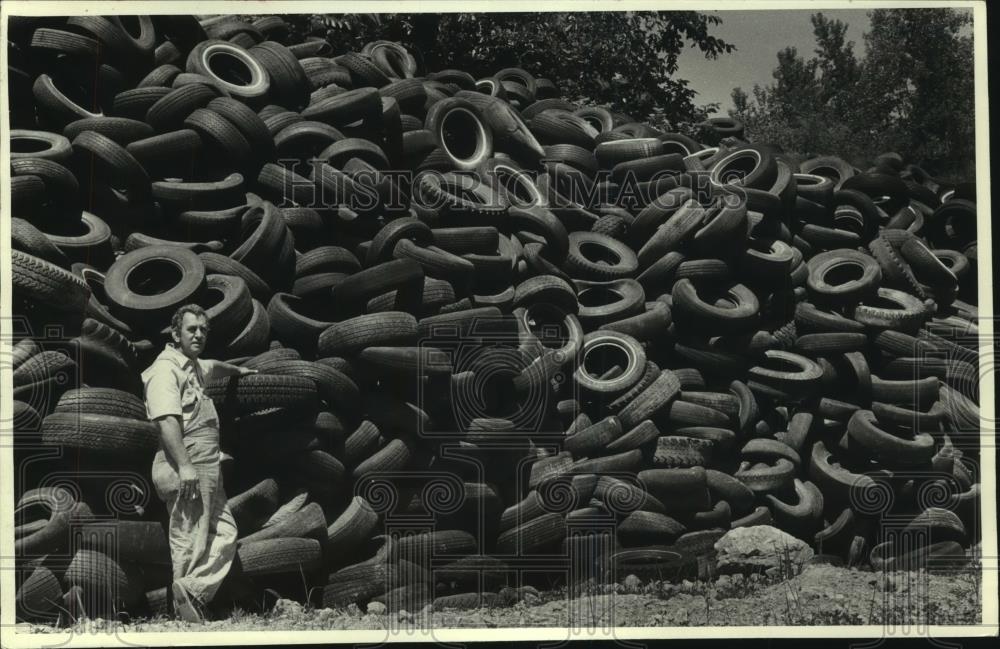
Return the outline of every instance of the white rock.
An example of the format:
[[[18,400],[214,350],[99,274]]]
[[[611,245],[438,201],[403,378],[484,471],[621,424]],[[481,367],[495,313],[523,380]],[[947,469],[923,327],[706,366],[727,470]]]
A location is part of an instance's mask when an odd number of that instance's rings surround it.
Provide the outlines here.
[[[805,562],[812,558],[814,553],[807,543],[772,526],[763,525],[759,526],[733,528],[715,543],[719,573],[747,573],[754,574],[772,569],[779,573],[784,570],[797,572]]]
[[[277,617],[284,616],[290,616],[294,617],[302,614],[304,609],[302,605],[294,600],[286,599],[278,599],[273,607],[272,614]]]

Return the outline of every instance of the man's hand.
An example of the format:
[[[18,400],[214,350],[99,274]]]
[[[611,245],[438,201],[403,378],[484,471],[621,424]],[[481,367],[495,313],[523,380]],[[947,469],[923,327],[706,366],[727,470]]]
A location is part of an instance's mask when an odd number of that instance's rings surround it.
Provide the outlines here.
[[[250,369],[245,367],[239,366],[239,376],[243,376],[247,375],[258,374],[260,370],[254,369]]]
[[[188,464],[179,466],[178,470],[178,474],[180,482],[178,494],[178,498],[183,500],[190,499],[195,499],[200,497],[200,488],[199,479],[196,471],[192,465]]]

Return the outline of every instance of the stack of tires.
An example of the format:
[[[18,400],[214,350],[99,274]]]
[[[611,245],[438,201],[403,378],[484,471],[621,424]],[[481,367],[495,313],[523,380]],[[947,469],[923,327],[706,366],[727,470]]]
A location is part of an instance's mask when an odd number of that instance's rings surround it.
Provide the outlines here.
[[[721,119],[705,124],[707,145],[601,108],[568,102],[550,81],[512,67],[480,80],[461,70],[422,71],[406,48],[384,40],[338,55],[325,40],[294,41],[278,16],[13,18],[10,33],[14,409],[19,617],[51,621],[61,609],[93,615],[167,613],[170,564],[163,509],[148,480],[158,429],[146,419],[139,376],[169,339],[169,315],[192,301],[207,308],[211,329],[207,356],[255,368],[259,374],[215,381],[207,389],[222,418],[224,484],[240,531],[236,573],[261,590],[331,608],[376,601],[407,610],[511,601],[506,587],[614,579],[629,573],[676,579],[705,574],[715,541],[733,527],[771,524],[812,544],[823,561],[877,568],[961,563],[979,534],[978,286],[975,185],[944,183],[890,152],[862,170],[832,155],[797,163],[766,144],[746,142],[740,124]]]

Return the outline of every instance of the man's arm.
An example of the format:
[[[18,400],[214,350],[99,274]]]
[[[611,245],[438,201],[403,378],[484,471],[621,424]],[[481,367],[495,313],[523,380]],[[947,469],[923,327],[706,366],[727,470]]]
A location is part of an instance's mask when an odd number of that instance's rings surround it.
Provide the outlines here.
[[[161,442],[167,456],[178,468],[179,483],[178,498],[183,499],[196,498],[200,492],[198,476],[190,459],[182,440],[182,430],[181,417],[177,415],[166,415],[155,420],[159,428]]]
[[[212,360],[207,360],[209,372],[207,378],[222,378],[237,375],[241,376],[251,374],[257,374],[259,370],[250,369],[219,360]]]

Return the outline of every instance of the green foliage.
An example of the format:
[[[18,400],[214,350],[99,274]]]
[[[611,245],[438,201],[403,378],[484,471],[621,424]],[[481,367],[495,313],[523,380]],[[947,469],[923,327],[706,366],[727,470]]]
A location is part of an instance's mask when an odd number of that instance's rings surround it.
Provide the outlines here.
[[[972,38],[961,34],[963,26],[972,23],[969,13],[948,9],[881,9],[870,12],[871,28],[864,36],[868,52],[859,60],[846,38],[847,24],[816,13],[812,18],[816,47],[813,58],[805,59],[790,47],[778,52],[773,85],[752,88],[752,95],[739,88],[733,89],[730,115],[744,121],[748,138],[777,143],[787,150],[812,155],[831,152],[864,169],[877,154],[892,150],[938,174],[955,178],[974,176],[974,103]]]
[[[297,37],[322,36],[333,46],[336,54],[359,49],[367,42],[378,39],[398,41],[412,52],[424,70],[461,69],[481,79],[508,67],[521,67],[536,76],[551,79],[567,99],[598,105],[676,130],[685,123],[698,122],[718,107],[714,105],[698,107],[694,104],[695,93],[686,80],[676,77],[679,56],[684,46],[696,47],[709,58],[734,51],[735,47],[711,35],[710,28],[721,23],[720,18],[691,11],[651,12],[357,14],[285,16]]]

